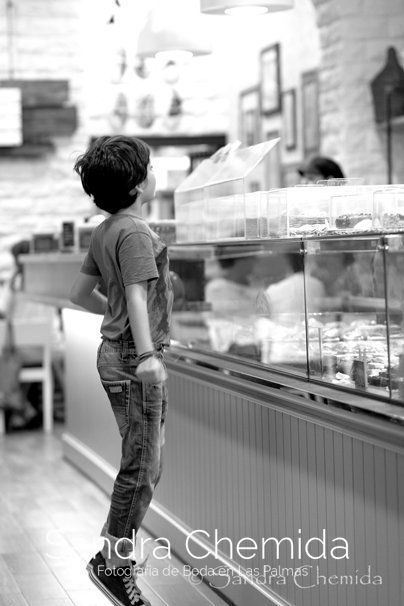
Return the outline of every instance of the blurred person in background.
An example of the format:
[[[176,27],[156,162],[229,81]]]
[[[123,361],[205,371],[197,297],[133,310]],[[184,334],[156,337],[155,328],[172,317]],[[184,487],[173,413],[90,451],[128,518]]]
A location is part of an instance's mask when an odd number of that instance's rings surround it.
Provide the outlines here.
[[[215,276],[207,282],[205,289],[205,300],[211,304],[212,311],[217,314],[232,315],[230,314],[249,315],[255,309],[255,305],[258,289],[251,285],[251,278],[256,261],[256,255],[247,255],[235,257],[228,255],[218,252],[217,263],[218,269]]]
[[[251,284],[257,259],[257,254],[246,254],[242,256],[232,256],[231,251],[218,249],[216,276],[210,271],[211,278],[205,286],[205,301],[210,304],[211,311],[206,317],[211,347],[215,350],[258,360],[259,353],[254,333],[256,301],[259,289]]]
[[[314,184],[319,181],[337,179],[344,179],[345,177],[341,167],[333,160],[327,157],[321,156],[313,156],[298,168],[298,172],[301,178],[301,184]]]
[[[272,319],[282,319],[288,318],[288,322],[294,323],[304,318],[304,303],[305,297],[304,293],[305,287],[303,269],[303,259],[300,253],[284,253],[283,258],[285,270],[285,274],[283,278],[277,282],[269,285],[265,292],[261,294],[259,301],[260,311]],[[323,282],[313,275],[307,274],[306,281],[307,296],[312,307],[312,311],[320,311],[322,300],[325,295],[325,290]]]

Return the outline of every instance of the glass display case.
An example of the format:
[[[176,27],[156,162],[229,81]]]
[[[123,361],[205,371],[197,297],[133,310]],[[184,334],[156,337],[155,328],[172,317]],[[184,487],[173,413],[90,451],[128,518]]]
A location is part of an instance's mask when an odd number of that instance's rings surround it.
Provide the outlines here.
[[[279,142],[279,138],[245,148],[232,147],[220,150],[210,158],[202,162],[175,191],[175,213],[178,242],[210,241],[237,238],[259,238],[259,221],[261,206],[261,193],[265,179],[266,164],[265,159],[270,152]]]
[[[404,186],[364,185],[360,179],[335,180],[266,191],[261,184],[265,183],[266,158],[277,143],[278,139],[250,147],[222,150],[201,164],[176,191],[177,244],[170,248],[176,293],[173,323],[173,341],[180,346],[224,360],[236,360],[249,370],[249,376],[269,370],[321,386],[383,401],[404,404]]]
[[[249,368],[249,373],[254,375],[254,369],[279,373],[343,391],[404,405],[404,233],[301,238],[269,239],[172,246],[170,260],[174,281],[175,298],[172,329],[173,344],[229,361],[236,360]]]
[[[361,179],[334,179],[309,185],[299,185],[282,189],[264,190],[268,166],[267,157],[280,140],[274,140],[240,149],[237,142],[219,150],[211,157],[203,161],[175,191],[175,216],[178,242],[209,242],[243,238],[248,239],[330,236],[354,233],[376,233],[404,228],[404,186],[364,185]]]
[[[404,228],[404,186],[398,186],[390,186],[376,189],[374,196],[375,225],[380,227],[385,230],[395,230]]]
[[[377,220],[375,193],[381,186],[368,186],[355,183],[355,179],[349,180],[343,179],[309,185],[299,185],[278,190],[272,190],[261,193],[266,200],[266,206],[262,205],[261,221],[268,224],[267,231],[260,234],[263,238],[267,232],[271,237],[289,237],[329,235],[356,232],[380,232],[381,222]]]

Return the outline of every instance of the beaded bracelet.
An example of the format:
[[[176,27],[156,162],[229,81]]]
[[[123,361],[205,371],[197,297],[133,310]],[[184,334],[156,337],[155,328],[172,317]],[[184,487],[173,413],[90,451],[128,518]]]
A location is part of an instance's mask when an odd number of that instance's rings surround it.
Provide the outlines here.
[[[137,358],[138,363],[140,363],[151,357],[153,357],[156,355],[156,351],[154,350],[150,350],[139,355]]]

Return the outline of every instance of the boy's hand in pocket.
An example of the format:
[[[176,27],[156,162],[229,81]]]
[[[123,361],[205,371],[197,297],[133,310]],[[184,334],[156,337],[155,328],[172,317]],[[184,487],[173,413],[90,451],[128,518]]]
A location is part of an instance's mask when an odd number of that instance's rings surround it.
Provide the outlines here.
[[[165,368],[162,362],[159,358],[153,356],[148,358],[139,364],[136,371],[136,375],[141,382],[154,384],[159,383],[165,381],[167,377]]]

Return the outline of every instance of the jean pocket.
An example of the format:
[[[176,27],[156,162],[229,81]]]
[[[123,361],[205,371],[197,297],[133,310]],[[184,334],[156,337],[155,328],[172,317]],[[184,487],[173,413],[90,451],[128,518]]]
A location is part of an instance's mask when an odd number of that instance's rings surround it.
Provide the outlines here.
[[[124,435],[129,426],[129,414],[130,392],[130,388],[131,380],[112,381],[108,381],[101,379],[101,382],[108,396],[119,430],[121,437]]]

